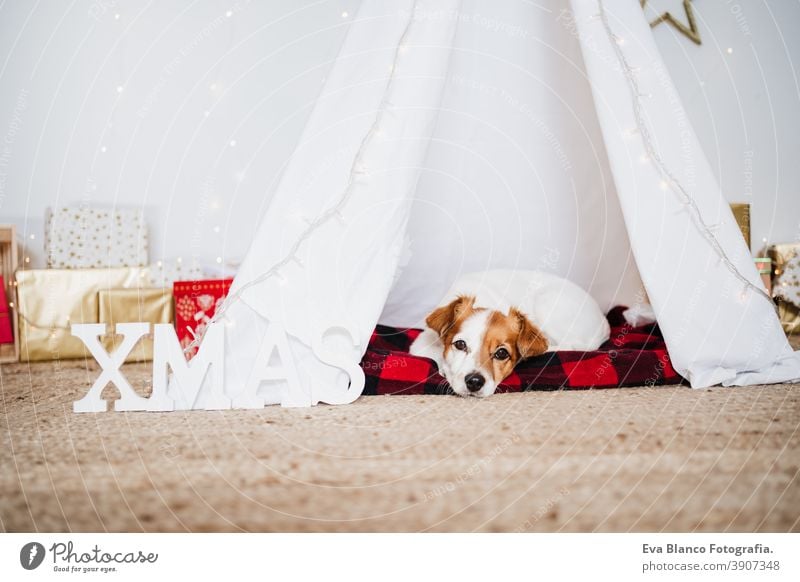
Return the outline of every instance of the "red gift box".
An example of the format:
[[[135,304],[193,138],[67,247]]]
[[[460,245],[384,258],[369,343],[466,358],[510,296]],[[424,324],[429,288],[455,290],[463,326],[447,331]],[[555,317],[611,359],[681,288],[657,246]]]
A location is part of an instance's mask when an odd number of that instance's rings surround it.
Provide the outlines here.
[[[207,325],[227,294],[234,279],[221,279],[217,280],[183,281],[173,283],[173,296],[175,304],[175,323],[176,331],[182,347],[187,348],[196,337],[202,337]],[[196,347],[186,353],[187,359],[193,357],[197,351]]]
[[[10,310],[7,299],[4,279],[2,275],[0,275],[0,344],[14,343]]]

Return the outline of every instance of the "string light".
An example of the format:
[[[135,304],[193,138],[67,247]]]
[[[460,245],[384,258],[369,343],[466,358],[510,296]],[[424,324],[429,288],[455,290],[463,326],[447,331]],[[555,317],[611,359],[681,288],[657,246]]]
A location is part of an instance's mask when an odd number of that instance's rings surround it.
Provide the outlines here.
[[[124,89],[125,88],[121,85],[118,85],[116,89],[117,93],[122,93]]]
[[[229,18],[233,15],[233,11],[232,10],[228,10],[227,12],[226,10],[225,16]]]
[[[626,79],[632,99],[633,114],[647,154],[663,177],[680,197],[685,207],[691,211],[692,218],[720,260],[733,275],[742,282],[745,288],[759,294],[769,302],[773,309],[778,309],[771,297],[763,290],[749,281],[730,259],[712,231],[703,219],[701,211],[695,201],[670,170],[656,150],[645,120],[646,118],[641,100],[645,95],[641,92],[637,78],[620,46],[614,41],[616,37],[611,27],[605,7],[604,0],[598,0],[601,22]]]
[[[732,54],[733,53],[733,49],[734,48],[730,47],[726,49],[728,54]]]
[[[341,14],[341,16],[343,19],[348,17],[348,13],[347,11],[343,11]]]
[[[230,140],[229,144],[231,148],[232,147],[235,147],[237,142],[236,142],[235,138],[234,140]]]
[[[29,238],[32,240],[36,239],[35,238],[35,234],[30,234]]]
[[[219,233],[220,232],[220,228],[219,226],[215,226],[214,225],[213,230],[215,233]]]
[[[107,150],[106,146],[101,146],[100,151],[103,153],[105,153]]]
[[[216,257],[216,262],[217,264],[221,264],[222,262],[222,257]]]

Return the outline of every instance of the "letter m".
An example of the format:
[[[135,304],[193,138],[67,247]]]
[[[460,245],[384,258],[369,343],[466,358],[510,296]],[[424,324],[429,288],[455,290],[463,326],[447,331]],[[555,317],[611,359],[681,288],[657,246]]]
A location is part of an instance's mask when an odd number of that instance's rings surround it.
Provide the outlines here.
[[[224,326],[214,322],[208,326],[204,335],[198,352],[191,361],[187,362],[173,326],[169,324],[155,324],[155,338],[153,366],[153,392],[151,397],[164,404],[163,410],[207,409],[208,410],[231,408],[231,400],[224,395]],[[174,374],[169,378],[169,368]]]

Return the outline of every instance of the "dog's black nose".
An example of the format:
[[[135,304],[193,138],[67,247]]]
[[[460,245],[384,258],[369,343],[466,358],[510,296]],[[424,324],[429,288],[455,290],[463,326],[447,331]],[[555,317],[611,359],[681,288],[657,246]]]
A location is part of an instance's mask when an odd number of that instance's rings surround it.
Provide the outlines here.
[[[478,391],[484,386],[485,382],[485,378],[479,373],[474,372],[469,374],[465,378],[465,382],[467,387],[469,391],[474,392]]]

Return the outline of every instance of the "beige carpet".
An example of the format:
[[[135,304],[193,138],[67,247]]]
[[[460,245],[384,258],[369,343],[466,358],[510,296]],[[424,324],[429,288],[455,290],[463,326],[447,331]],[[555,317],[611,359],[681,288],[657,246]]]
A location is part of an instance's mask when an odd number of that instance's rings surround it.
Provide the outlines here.
[[[216,412],[72,414],[71,402],[83,394],[98,373],[79,362],[3,366],[0,370],[3,409],[0,446],[0,528],[7,531],[236,531],[630,531],[800,531],[800,387],[787,385],[694,391],[685,387],[626,389],[497,395],[485,400],[450,397],[364,397],[351,406]],[[131,365],[124,370],[135,386],[144,387],[150,379],[148,365]]]

